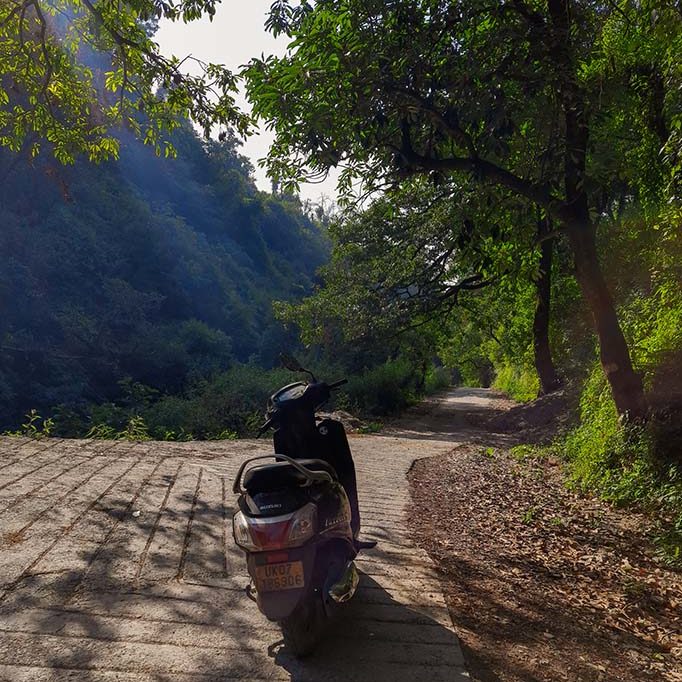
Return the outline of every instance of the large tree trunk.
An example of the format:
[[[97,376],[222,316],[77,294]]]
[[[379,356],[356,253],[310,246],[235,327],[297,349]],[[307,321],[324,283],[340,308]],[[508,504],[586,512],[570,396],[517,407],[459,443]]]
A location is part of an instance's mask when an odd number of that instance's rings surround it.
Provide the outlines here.
[[[550,35],[550,53],[555,65],[559,94],[564,116],[565,130],[564,164],[566,201],[562,213],[575,259],[576,276],[583,295],[590,309],[599,341],[601,364],[612,391],[617,410],[621,416],[639,420],[645,416],[646,408],[641,378],[633,369],[627,344],[620,327],[614,305],[601,270],[596,247],[596,229],[590,217],[588,198],[586,191],[586,165],[589,134],[588,113],[585,98],[577,77],[571,30],[574,6],[567,0],[547,0],[553,30]]]
[[[583,295],[590,309],[599,341],[601,365],[611,388],[616,407],[620,415],[634,419],[644,418],[646,410],[642,381],[639,375],[634,371],[626,341],[620,327],[613,302],[602,273],[597,254],[594,226],[587,222],[583,225],[574,225],[570,227],[568,233],[575,259],[576,276]]]
[[[538,223],[538,228],[537,232],[540,244],[540,263],[539,274],[535,284],[537,294],[533,325],[534,360],[540,384],[540,395],[548,394],[557,389],[560,384],[553,360],[549,340],[550,307],[551,293],[551,274],[554,239],[547,236],[550,229],[546,220],[540,219]]]

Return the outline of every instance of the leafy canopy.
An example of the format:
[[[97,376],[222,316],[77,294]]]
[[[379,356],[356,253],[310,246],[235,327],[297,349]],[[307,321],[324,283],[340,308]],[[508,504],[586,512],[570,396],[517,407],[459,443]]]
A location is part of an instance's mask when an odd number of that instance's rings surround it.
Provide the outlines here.
[[[670,0],[567,3],[572,41],[566,54],[565,30],[543,1],[512,0],[508,2],[417,0],[385,3],[379,0],[321,0],[312,7],[307,3],[274,3],[271,30],[288,32],[292,39],[287,56],[254,60],[245,74],[254,111],[276,135],[268,160],[271,174],[286,184],[325,174],[331,167],[342,166],[340,188],[351,194],[354,179],[360,178],[367,189],[382,188],[415,173],[443,174],[464,173],[546,207],[561,221],[570,216],[562,174],[568,150],[563,111],[571,106],[565,99],[572,96],[591,127],[586,187],[596,214],[617,180],[645,178],[650,192],[659,195],[664,179],[680,167],[679,143],[680,66],[676,56],[682,47],[682,18]]]
[[[128,126],[158,153],[175,154],[167,134],[189,116],[207,134],[214,125],[230,125],[244,132],[248,118],[237,111],[233,96],[236,76],[219,64],[204,63],[192,58],[181,59],[162,55],[151,37],[158,19],[181,20],[186,23],[207,15],[213,17],[217,0],[3,0],[0,2],[0,145],[16,151],[27,148],[34,157],[46,145],[60,162],[71,163],[81,153],[95,161],[118,156],[119,141],[112,133],[114,125]],[[198,75],[192,75],[184,68],[188,59],[198,65]]]
[[[331,262],[320,269],[324,284],[314,296],[280,309],[283,315],[301,327],[308,342],[325,340],[329,329],[338,325],[348,340],[379,344],[412,328],[420,328],[437,318],[442,324],[461,301],[463,294],[494,285],[498,296],[514,287],[517,279],[529,281],[536,277],[538,265],[532,245],[536,229],[531,215],[520,225],[518,202],[498,202],[486,196],[483,202],[470,184],[454,187],[449,183],[436,186],[424,178],[416,178],[376,200],[367,209],[349,208],[334,219],[329,229],[334,245]]]

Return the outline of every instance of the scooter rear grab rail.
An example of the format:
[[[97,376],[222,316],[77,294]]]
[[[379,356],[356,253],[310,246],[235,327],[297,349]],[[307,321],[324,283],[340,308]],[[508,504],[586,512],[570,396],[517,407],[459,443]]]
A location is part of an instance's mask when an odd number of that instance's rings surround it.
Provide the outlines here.
[[[332,482],[333,480],[330,474],[325,471],[313,471],[305,467],[295,460],[283,454],[276,453],[271,455],[263,455],[247,459],[243,462],[238,471],[233,486],[233,493],[238,494],[243,494],[247,491],[241,487],[241,481],[245,470],[248,465],[253,462],[259,460],[276,458],[284,460],[296,468],[299,472],[305,476],[308,481],[306,485],[310,485],[316,482]]]

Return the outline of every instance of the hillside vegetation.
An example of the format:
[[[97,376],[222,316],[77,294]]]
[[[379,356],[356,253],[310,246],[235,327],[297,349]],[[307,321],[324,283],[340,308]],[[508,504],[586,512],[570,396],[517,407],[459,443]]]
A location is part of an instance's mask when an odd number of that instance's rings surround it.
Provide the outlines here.
[[[242,362],[271,368],[279,352],[295,341],[272,317],[271,300],[292,298],[310,289],[314,271],[327,258],[327,240],[320,227],[304,215],[299,201],[256,191],[247,161],[238,154],[234,140],[204,144],[187,126],[174,134],[180,159],[163,159],[129,136],[123,136],[121,161],[94,166],[82,161],[68,168],[42,158],[30,163],[5,151],[0,156],[0,208],[2,263],[0,270],[0,298],[4,304],[0,325],[0,426],[15,426],[29,408],[54,418],[62,433],[72,433],[92,404],[153,399],[160,394],[176,394]]]
[[[3,262],[0,271],[0,296],[4,305],[0,329],[0,428],[20,433],[146,439],[230,438],[253,434],[261,422],[266,399],[277,388],[298,378],[278,368],[281,351],[301,350],[296,328],[283,325],[273,314],[273,301],[298,300],[311,291],[317,268],[327,260],[330,248],[322,210],[306,210],[293,195],[262,193],[255,188],[249,162],[239,154],[235,138],[205,143],[186,125],[172,135],[178,159],[160,158],[130,135],[121,135],[121,159],[96,166],[83,160],[68,168],[42,157],[31,161],[1,151],[0,172],[6,178],[0,189]],[[428,374],[430,350],[423,346],[418,363],[413,352],[402,358],[399,343],[378,348],[312,349],[306,353],[307,362],[325,378],[351,377],[337,404],[372,418],[395,412],[412,403],[426,389],[446,385],[447,377]]]

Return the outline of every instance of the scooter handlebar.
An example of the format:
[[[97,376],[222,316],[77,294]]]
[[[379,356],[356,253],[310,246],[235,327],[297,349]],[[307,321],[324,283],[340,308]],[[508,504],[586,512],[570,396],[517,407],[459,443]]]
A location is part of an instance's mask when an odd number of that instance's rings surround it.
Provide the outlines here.
[[[273,420],[274,419],[270,418],[260,427],[257,433],[256,438],[260,438],[270,427],[272,424]]]
[[[274,417],[269,417],[266,421],[259,429],[256,435],[256,438],[260,438],[272,425],[274,421]],[[342,379],[326,385],[326,388],[330,391],[334,390],[348,383],[348,379]],[[324,387],[325,385],[323,382],[315,385],[317,386]],[[325,396],[324,398],[325,402],[328,397],[329,396]]]

